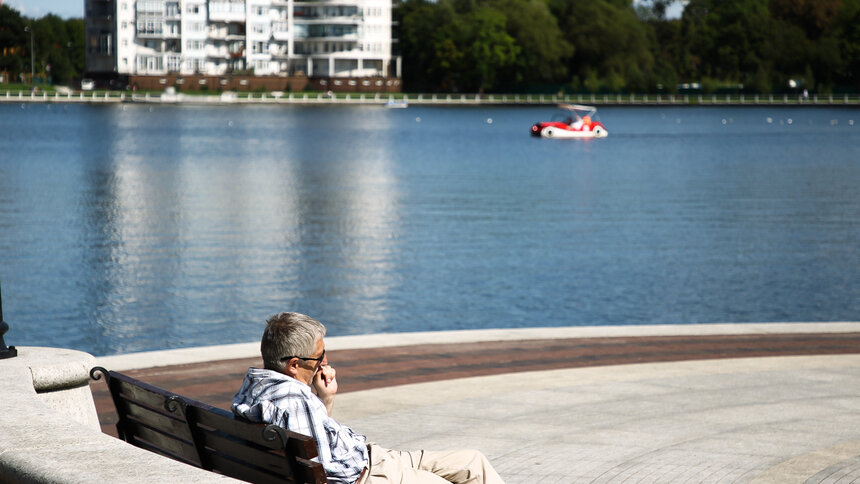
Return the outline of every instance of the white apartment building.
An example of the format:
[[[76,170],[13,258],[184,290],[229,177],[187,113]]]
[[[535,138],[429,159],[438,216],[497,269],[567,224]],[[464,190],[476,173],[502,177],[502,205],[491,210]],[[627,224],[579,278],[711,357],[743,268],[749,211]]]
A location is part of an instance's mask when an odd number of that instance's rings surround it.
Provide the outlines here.
[[[87,43],[86,58],[87,72],[124,75],[196,75],[219,76],[231,74],[262,76],[357,77],[400,77],[400,58],[392,55],[392,0],[85,0],[85,16]]]

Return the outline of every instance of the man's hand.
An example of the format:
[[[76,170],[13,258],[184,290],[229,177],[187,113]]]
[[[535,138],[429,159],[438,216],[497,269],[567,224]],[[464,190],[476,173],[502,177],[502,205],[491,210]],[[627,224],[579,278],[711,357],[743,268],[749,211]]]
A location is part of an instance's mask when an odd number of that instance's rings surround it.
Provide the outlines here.
[[[334,401],[334,397],[338,389],[336,377],[336,370],[332,367],[327,365],[321,366],[314,376],[312,382],[313,389],[316,394],[326,406],[328,412],[331,416]]]

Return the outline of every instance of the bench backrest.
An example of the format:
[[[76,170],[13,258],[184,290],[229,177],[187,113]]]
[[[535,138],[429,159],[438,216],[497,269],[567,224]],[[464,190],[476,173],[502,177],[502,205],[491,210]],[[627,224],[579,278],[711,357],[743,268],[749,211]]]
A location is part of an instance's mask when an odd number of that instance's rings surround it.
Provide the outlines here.
[[[162,389],[117,372],[95,367],[90,372],[92,379],[97,380],[104,375],[118,414],[117,430],[120,438],[131,444],[201,468],[251,482],[326,483],[326,476],[321,464],[310,460],[318,455],[314,438],[286,430],[280,426],[254,423],[236,418],[232,413]]]

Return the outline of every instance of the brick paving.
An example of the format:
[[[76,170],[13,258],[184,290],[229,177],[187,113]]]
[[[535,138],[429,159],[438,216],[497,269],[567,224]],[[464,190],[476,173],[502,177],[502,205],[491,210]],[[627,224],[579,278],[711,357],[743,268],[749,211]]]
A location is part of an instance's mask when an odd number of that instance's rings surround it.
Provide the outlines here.
[[[576,338],[444,344],[430,344],[364,349],[353,349],[329,351],[329,362],[337,369],[340,394],[407,384],[442,381],[463,378],[537,371],[643,363],[776,356],[860,354],[860,333],[842,333],[769,334]],[[228,408],[231,400],[249,366],[261,366],[260,358],[244,358],[131,370],[124,372],[155,385],[222,408]],[[103,381],[95,381],[91,385],[102,430],[115,436],[116,416]]]

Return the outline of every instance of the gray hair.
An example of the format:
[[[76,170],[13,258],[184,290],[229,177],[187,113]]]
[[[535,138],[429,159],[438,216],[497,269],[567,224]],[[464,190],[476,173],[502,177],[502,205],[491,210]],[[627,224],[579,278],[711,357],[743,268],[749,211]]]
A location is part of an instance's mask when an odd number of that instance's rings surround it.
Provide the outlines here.
[[[325,336],[326,332],[325,326],[317,320],[303,314],[291,312],[284,312],[271,316],[267,321],[261,343],[261,352],[265,369],[282,371],[285,363],[280,360],[287,356],[310,357],[315,350],[317,341]]]

